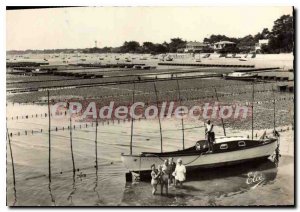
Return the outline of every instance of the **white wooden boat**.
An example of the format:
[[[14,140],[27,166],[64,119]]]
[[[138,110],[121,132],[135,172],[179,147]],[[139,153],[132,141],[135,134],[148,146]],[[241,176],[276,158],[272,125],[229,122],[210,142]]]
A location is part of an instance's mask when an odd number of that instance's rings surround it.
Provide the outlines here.
[[[32,75],[37,75],[48,74],[48,70],[44,69],[35,69],[31,71],[32,73]]]
[[[151,164],[160,165],[165,160],[173,156],[175,162],[180,157],[187,169],[205,168],[216,167],[235,164],[253,160],[266,159],[274,153],[277,147],[277,138],[271,138],[254,140],[243,137],[220,137],[215,139],[212,152],[208,152],[207,140],[201,140],[196,143],[196,145],[186,149],[178,151],[158,153],[152,152],[144,152],[138,155],[128,155],[122,154],[121,159],[127,169],[132,172],[139,172],[150,171]]]
[[[177,159],[181,158],[184,165],[186,166],[187,170],[193,169],[217,167],[229,165],[260,160],[265,160],[279,150],[279,134],[276,130],[275,123],[275,114],[274,116],[274,129],[273,133],[269,138],[265,133],[258,139],[253,139],[253,118],[252,121],[252,138],[240,136],[226,136],[226,133],[223,120],[221,117],[224,132],[224,136],[215,138],[212,146],[212,150],[208,152],[208,144],[207,140],[203,140],[197,141],[195,145],[188,148],[184,148],[184,138],[183,141],[183,150],[168,152],[162,152],[162,133],[160,119],[158,118],[160,127],[161,141],[161,152],[143,152],[137,155],[132,155],[132,135],[131,133],[130,154],[122,154],[121,159],[124,165],[130,172],[142,174],[150,171],[153,164],[160,165],[166,160],[171,157],[176,161]],[[158,101],[156,85],[154,83],[154,88],[156,96],[156,100]],[[180,90],[178,80],[177,82],[178,91]],[[253,100],[254,98],[254,83],[253,85]],[[215,89],[217,101],[218,99],[217,92]],[[131,130],[132,134],[133,123],[132,121]],[[274,105],[274,115],[275,113],[275,103]],[[252,117],[253,115],[253,105],[252,107]],[[182,120],[182,130],[184,125]],[[134,97],[134,91],[133,93],[133,99]],[[180,98],[180,92],[179,94],[179,100]]]
[[[243,72],[232,72],[234,73],[225,74],[224,73],[223,78],[229,80],[227,79],[232,80],[254,80],[258,75],[258,74]]]

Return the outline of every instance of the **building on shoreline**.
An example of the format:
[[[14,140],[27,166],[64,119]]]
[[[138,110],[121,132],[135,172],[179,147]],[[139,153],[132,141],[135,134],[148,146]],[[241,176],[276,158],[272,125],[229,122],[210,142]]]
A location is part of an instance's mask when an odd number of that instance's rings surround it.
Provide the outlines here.
[[[224,49],[228,47],[236,47],[236,43],[229,41],[222,41],[214,43],[214,47],[213,47],[215,51],[219,51]]]
[[[261,52],[261,50],[262,46],[267,45],[268,45],[269,41],[268,39],[261,39],[258,41],[259,42],[255,44],[255,51],[257,52]]]
[[[210,48],[210,44],[209,43],[205,43],[193,41],[186,43],[186,48],[184,50],[185,53],[198,53],[202,52],[206,49]]]

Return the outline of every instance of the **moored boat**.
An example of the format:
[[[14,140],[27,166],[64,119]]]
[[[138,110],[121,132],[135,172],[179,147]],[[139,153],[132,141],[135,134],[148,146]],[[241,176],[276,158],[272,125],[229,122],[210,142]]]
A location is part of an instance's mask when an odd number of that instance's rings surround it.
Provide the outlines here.
[[[183,135],[183,149],[177,151],[163,152],[163,141],[161,125],[159,116],[158,120],[160,128],[161,148],[161,152],[143,152],[137,155],[132,154],[133,121],[132,121],[131,129],[130,154],[122,154],[121,159],[125,167],[132,173],[137,173],[141,176],[144,173],[148,173],[151,169],[151,165],[161,165],[163,162],[171,157],[175,160],[181,158],[184,165],[186,166],[187,170],[196,169],[217,167],[237,164],[242,163],[268,159],[271,156],[279,153],[279,134],[276,130],[275,111],[275,100],[274,103],[274,129],[272,134],[267,136],[266,130],[260,138],[256,139],[253,138],[254,130],[254,123],[252,118],[252,138],[240,136],[226,136],[226,131],[223,119],[221,116],[221,120],[223,128],[224,136],[219,137],[215,137],[213,132],[210,142],[207,140],[198,140],[195,145],[185,149],[184,132],[184,125],[183,118],[181,122]],[[180,99],[180,87],[177,80],[178,98]],[[158,101],[156,85],[154,82],[154,88],[156,96],[157,103]],[[254,100],[254,84],[253,82],[252,95],[252,104]],[[215,88],[216,99],[218,100],[217,90]],[[253,118],[253,103],[252,105],[252,116]],[[134,99],[134,90],[133,92],[133,101]]]
[[[121,154],[122,161],[127,169],[132,172],[149,172],[152,164],[158,165],[163,163],[163,161],[171,157],[175,159],[181,158],[184,164],[188,170],[191,169],[206,168],[217,167],[242,163],[248,161],[262,159],[266,159],[274,153],[277,147],[277,137],[265,138],[254,140],[240,136],[228,137],[224,136],[215,139],[213,146],[213,151],[209,152],[207,142],[206,140],[197,141],[195,146],[182,150],[170,152],[157,153],[153,152],[144,152],[138,155],[129,155]]]
[[[235,80],[253,80],[259,75],[257,74],[250,73],[244,72],[232,72],[234,73],[224,74],[223,77],[224,79]]]

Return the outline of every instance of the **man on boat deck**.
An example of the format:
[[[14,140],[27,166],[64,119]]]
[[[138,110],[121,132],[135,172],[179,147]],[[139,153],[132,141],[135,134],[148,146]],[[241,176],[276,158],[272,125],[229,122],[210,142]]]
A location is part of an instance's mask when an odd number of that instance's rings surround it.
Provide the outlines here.
[[[208,120],[206,125],[205,126],[205,134],[206,134],[209,147],[209,151],[213,151],[213,147],[214,135],[213,128],[213,124],[211,124],[210,120]]]

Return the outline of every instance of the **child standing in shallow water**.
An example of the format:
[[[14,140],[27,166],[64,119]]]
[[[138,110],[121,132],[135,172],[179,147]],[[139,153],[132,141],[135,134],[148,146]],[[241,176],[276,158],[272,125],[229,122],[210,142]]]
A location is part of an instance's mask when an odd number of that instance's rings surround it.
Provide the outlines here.
[[[156,168],[155,170],[155,165],[154,163],[151,167],[151,178],[152,178],[151,180],[151,184],[153,188],[152,193],[154,196],[157,190],[157,186],[159,182],[159,178],[160,174]]]

